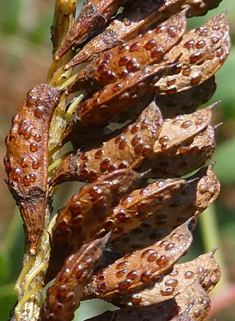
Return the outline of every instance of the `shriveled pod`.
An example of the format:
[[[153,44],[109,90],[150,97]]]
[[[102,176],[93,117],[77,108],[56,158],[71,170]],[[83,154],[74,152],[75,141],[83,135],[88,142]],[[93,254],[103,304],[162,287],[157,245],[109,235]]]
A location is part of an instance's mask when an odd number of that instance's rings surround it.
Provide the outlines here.
[[[35,254],[37,243],[40,235],[44,227],[44,218],[46,207],[46,197],[48,170],[48,154],[47,150],[48,146],[49,125],[54,111],[58,104],[62,93],[55,88],[47,84],[42,84],[35,87],[27,93],[27,97],[22,102],[17,113],[12,120],[12,125],[9,134],[6,138],[6,143],[7,151],[4,160],[5,167],[8,177],[7,184],[19,208],[26,227],[31,254]]]
[[[160,241],[145,249],[131,253],[116,261],[113,264],[102,270],[92,277],[91,281],[84,290],[84,297],[88,298],[97,297],[106,299],[110,299],[116,294],[120,295],[138,288],[146,287],[152,279],[158,279],[162,273],[170,268],[187,250],[192,241],[192,235],[190,231],[192,227],[192,221],[184,224],[177,228],[169,235]]]
[[[185,90],[202,83],[215,74],[222,66],[228,56],[231,47],[231,43],[229,33],[229,27],[225,17],[225,12],[208,21],[206,24],[191,31],[184,35],[180,43],[169,51],[169,53],[163,58],[169,62],[174,61],[177,56],[181,53],[178,63],[178,69],[177,73],[171,75],[161,79],[157,79],[155,85],[156,93],[173,94]]]
[[[95,238],[97,230],[104,224],[106,217],[118,203],[120,199],[121,199],[136,187],[143,181],[143,176],[129,169],[122,169],[103,176],[93,183],[81,188],[78,194],[69,199],[64,209],[59,214],[52,232],[51,251],[48,272],[47,270],[46,282],[50,280],[59,270],[65,258],[70,254],[78,251],[83,244],[89,242]]]
[[[60,47],[57,51],[55,55],[55,59],[59,60],[71,47],[79,45],[83,41],[94,31],[104,26],[107,22],[117,11],[119,7],[130,1],[131,0],[86,0],[79,15],[77,19],[67,34],[62,43]]]
[[[145,168],[149,169],[150,167],[149,177],[154,178],[159,178],[180,177],[189,173],[199,168],[207,163],[213,156],[215,149],[216,145],[215,140],[215,129],[209,124],[206,129],[195,136],[192,142],[187,142],[183,144],[178,147],[177,152],[171,151],[167,154],[163,153],[151,159],[146,159],[143,163],[141,170],[145,172]]]
[[[166,19],[170,17],[174,14],[180,11],[181,6],[186,0],[170,0],[166,2],[153,0],[146,1],[144,0],[140,0],[136,4],[133,0],[133,4],[124,8],[124,12],[116,16],[110,23],[103,32],[92,39],[85,45],[69,63],[65,65],[65,70],[83,62],[92,60],[97,55],[106,50],[114,47],[119,44],[124,40],[129,40],[148,30],[150,26]]]
[[[212,97],[215,92],[216,88],[216,84],[215,77],[213,76],[201,84],[197,86],[181,92],[175,94],[167,95],[157,95],[155,98],[156,102],[160,109],[164,118],[172,118],[177,115],[182,114],[187,114],[192,113],[200,106],[208,101]]]
[[[106,311],[100,315],[84,320],[87,321],[121,321],[125,320],[132,321],[144,321],[142,320],[161,321],[171,320],[178,312],[178,307],[175,301],[173,300],[168,300],[164,302],[150,306],[144,307],[139,307],[124,309],[120,309],[112,311]],[[187,320],[181,320],[184,321],[189,321]]]
[[[160,210],[165,205],[170,202],[172,197],[178,195],[183,191],[187,184],[186,180],[167,180],[163,182],[159,181],[149,184],[145,187],[139,190],[135,190],[125,197],[121,199],[118,205],[114,208],[112,212],[106,219],[101,230],[97,233],[97,237],[99,237],[110,230],[111,232],[110,241],[111,241],[119,236],[123,235],[135,228],[136,228],[144,221],[151,217],[155,211]]]
[[[169,228],[178,226],[187,220],[191,217],[196,217],[214,202],[218,196],[220,191],[220,184],[213,171],[213,164],[201,169],[194,175],[186,179],[187,184],[181,193],[173,195],[170,200],[159,208],[153,209],[152,214],[147,220],[143,221],[139,227],[132,230],[125,235],[116,239],[112,240],[112,247],[117,251],[124,253],[128,253],[135,249],[139,249],[151,245],[156,240],[160,238],[169,231]]]
[[[74,254],[67,258],[64,265],[58,274],[52,286],[47,290],[46,299],[40,311],[40,316],[39,320],[41,321],[56,320],[71,321],[74,317],[74,313],[79,306],[81,297],[82,297],[84,288],[89,281],[94,271],[106,245],[109,235],[108,235],[103,238],[95,240],[89,244],[85,244],[78,253]]]
[[[72,152],[57,168],[50,182],[51,185],[55,185],[65,181],[78,180],[87,180],[92,181],[97,177],[109,172],[124,168],[138,168],[145,157],[147,157],[152,151],[155,143],[161,131],[162,119],[160,111],[154,101],[145,108],[137,120],[131,124],[126,126],[122,129],[114,131],[111,135],[103,136],[102,139],[95,143],[87,146],[87,148],[83,152],[77,151]]]
[[[192,287],[197,287],[197,285],[207,293],[210,292],[219,281],[221,274],[220,268],[214,258],[214,249],[210,253],[204,254],[189,262],[174,265],[173,270],[159,281],[153,280],[150,285],[144,289],[140,289],[139,291],[133,291],[128,293],[124,293],[122,297],[118,294],[113,300],[114,304],[118,306],[146,306],[174,298],[177,303],[179,297],[179,302],[182,306],[188,303],[186,298],[191,294],[193,295]],[[185,303],[183,297],[185,294]]]
[[[75,80],[77,89],[86,87],[92,84],[103,87],[118,80],[138,71],[151,64],[156,63],[163,57],[163,55],[179,42],[185,32],[186,26],[186,21],[185,12],[183,11],[173,16],[155,28],[146,32],[142,35],[125,42],[123,42],[119,45],[103,53],[79,73]]]
[[[80,126],[89,127],[93,127],[106,124],[110,120],[116,115],[119,115],[129,108],[135,105],[143,96],[154,93],[153,78],[160,78],[165,74],[175,71],[176,63],[168,65],[160,66],[160,68],[156,65],[148,66],[142,70],[138,71],[133,75],[129,75],[124,79],[113,84],[107,85],[101,90],[93,94],[91,98],[82,103],[77,107],[74,118],[70,122],[66,130],[66,135],[69,135],[70,132]]]

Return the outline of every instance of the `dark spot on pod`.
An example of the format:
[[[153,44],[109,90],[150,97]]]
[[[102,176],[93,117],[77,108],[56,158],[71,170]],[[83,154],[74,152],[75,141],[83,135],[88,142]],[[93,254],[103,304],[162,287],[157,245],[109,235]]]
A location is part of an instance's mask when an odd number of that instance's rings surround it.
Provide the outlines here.
[[[218,43],[220,39],[217,37],[212,37],[211,40],[212,44],[214,44]]]
[[[206,37],[208,33],[208,28],[204,28],[202,25],[201,28],[202,26],[201,30],[199,26],[199,28],[201,31],[199,34],[200,37]]]
[[[199,40],[196,44],[196,48],[200,49],[204,47],[205,45],[205,41],[203,40]]]
[[[78,226],[82,223],[83,219],[84,218],[80,215],[76,216],[73,220],[73,226],[77,227]]]
[[[123,161],[123,162],[119,164],[118,169],[123,169],[128,168],[129,164],[125,161]]]
[[[191,68],[190,67],[185,69],[182,71],[182,74],[185,76],[189,76],[191,73]]]
[[[173,243],[169,243],[165,246],[165,250],[168,251],[172,250],[175,246],[175,244]]]
[[[123,139],[119,144],[119,148],[120,150],[124,149],[127,144],[127,139]]]
[[[97,288],[97,292],[99,293],[103,293],[107,288],[107,283],[105,282],[100,283],[102,284],[98,283]]]
[[[40,142],[41,140],[41,135],[37,134],[36,135],[35,133],[34,138],[36,142]]]
[[[169,141],[169,137],[165,135],[159,138],[159,142],[160,144],[164,144],[164,143]]]
[[[151,150],[151,147],[149,145],[145,145],[142,149],[142,156],[147,156]]]
[[[30,184],[30,179],[29,175],[27,175],[23,177],[23,183],[25,186],[29,186]]]
[[[116,273],[116,275],[119,279],[121,277],[129,271],[126,269],[123,270],[121,270]]]
[[[162,47],[159,47],[155,49],[151,52],[151,58],[154,59],[160,58],[163,54],[164,52]]]
[[[197,154],[197,153],[199,150],[198,146],[195,146],[190,149],[190,154],[193,155]]]
[[[181,127],[185,129],[186,129],[192,125],[192,122],[189,120],[186,121],[181,124]]]
[[[134,134],[139,131],[139,125],[134,125],[131,129],[131,134]]]
[[[146,50],[150,50],[154,48],[155,47],[157,43],[155,39],[152,39],[150,40],[146,43],[144,47],[145,47]]]
[[[147,259],[147,261],[151,262],[155,261],[158,255],[156,252],[151,254],[150,254]]]
[[[143,273],[142,273],[141,277],[141,281],[144,282],[150,281],[149,280],[151,276],[152,274],[153,273],[149,270],[145,272]]]
[[[70,205],[70,209],[73,214],[77,214],[76,215],[81,213],[81,205],[79,201],[77,202],[76,202]]]
[[[133,304],[137,304],[141,302],[142,301],[142,297],[138,296],[140,295],[134,294],[133,296],[132,294],[131,301]]]
[[[115,171],[116,169],[117,171],[117,166],[114,164],[110,165],[108,168],[108,172],[111,173]]]
[[[128,261],[122,261],[124,262],[119,262],[121,263],[117,264],[116,269],[119,270],[123,269],[128,265]]]
[[[141,152],[142,152],[143,147],[144,145],[143,146],[143,142],[141,139],[139,142],[134,148],[135,153],[138,154]]]
[[[62,300],[65,296],[67,291],[66,285],[61,285],[60,290],[59,288],[58,295],[59,299],[61,299],[62,297]]]
[[[95,170],[91,170],[89,173],[89,177],[94,180],[97,178],[97,172]]]
[[[107,71],[102,71],[101,74],[101,76],[103,79],[112,80],[114,79],[116,75],[110,70],[105,70]]]
[[[38,145],[36,143],[32,143],[31,142],[30,147],[31,152],[36,152],[38,149]]]
[[[35,117],[40,118],[41,118],[44,112],[44,107],[42,106],[38,106],[34,112]]]
[[[123,210],[121,210],[116,216],[116,217],[119,221],[124,222],[126,219],[126,212]]]
[[[113,92],[115,93],[119,91],[122,87],[122,84],[120,83],[116,84],[112,87]]]
[[[202,54],[199,50],[199,52],[197,52],[191,55],[190,58],[190,62],[191,64],[195,63],[202,58]]]
[[[200,309],[196,309],[194,312],[194,317],[198,318],[201,314],[202,313]]]
[[[194,273],[192,271],[189,271],[185,272],[185,278],[187,279],[191,279],[193,277]]]
[[[222,47],[219,47],[216,52],[216,56],[219,57],[221,57],[222,56],[224,52]]]
[[[127,204],[132,202],[132,197],[131,196],[127,196],[123,198],[122,199],[120,202],[121,205],[127,205]]]
[[[13,171],[13,175],[12,173],[13,180],[18,180],[16,179],[20,178],[21,172],[19,168],[15,168]]]
[[[109,165],[111,160],[109,159],[111,158],[107,158],[103,160],[100,164],[100,170],[103,171],[107,170],[107,169]]]
[[[200,73],[196,73],[192,76],[191,80],[191,84],[194,84],[192,85],[197,84],[201,81],[201,79],[202,77]]]
[[[129,288],[131,284],[131,280],[129,279],[127,279],[123,281],[118,284],[118,289],[121,290],[125,290]]]
[[[40,165],[39,161],[35,159],[34,161],[33,159],[32,165],[33,170],[34,169],[38,169]]]
[[[114,141],[115,144],[119,144],[122,139],[123,141],[123,136],[121,135],[119,136],[117,136]]]
[[[57,304],[55,308],[55,313],[57,314],[61,313],[63,309],[63,305],[61,303],[57,303]]]
[[[136,42],[132,44],[129,48],[129,52],[134,52],[135,51],[139,52],[140,48],[141,48],[141,44],[138,42]]]
[[[166,281],[165,284],[166,286],[170,286],[175,287],[178,285],[178,280],[174,279],[170,279]]]
[[[178,270],[174,270],[168,275],[173,276],[177,276],[179,274]]]
[[[169,262],[169,261],[165,255],[163,255],[159,257],[159,260],[158,258],[156,262],[159,266],[163,266],[168,264]]]
[[[98,150],[95,154],[95,159],[99,159],[103,154],[103,150],[99,149],[101,150]]]
[[[149,250],[145,250],[141,255],[141,258],[143,258],[150,255],[151,254],[156,252],[152,249],[147,249]]]
[[[169,36],[173,38],[177,36],[177,28],[175,26],[171,26],[168,30],[168,32]]]
[[[28,166],[29,165],[28,158],[29,157],[23,157],[21,160],[21,166],[24,168]]]
[[[128,56],[124,56],[120,58],[119,61],[119,66],[123,66],[127,64],[127,63],[130,59],[130,57]]]
[[[177,79],[168,77],[167,82],[167,86],[171,86],[175,84],[176,80]]]
[[[174,287],[168,286],[170,287],[166,287],[160,291],[160,292],[162,296],[166,296],[171,295],[174,291]]]
[[[35,182],[36,180],[36,174],[34,173],[30,173],[29,177],[30,181],[31,182]]]
[[[139,70],[140,69],[140,65],[136,60],[136,58],[133,58],[133,59],[127,62],[126,67],[129,72],[135,72]]]
[[[138,275],[137,271],[132,271],[127,274],[127,279],[134,280]]]
[[[196,42],[192,39],[188,41],[184,44],[184,46],[185,48],[190,49],[194,47],[195,43]]]
[[[132,140],[131,142],[132,146],[136,146],[136,145],[139,141],[140,140],[140,136],[138,133]]]

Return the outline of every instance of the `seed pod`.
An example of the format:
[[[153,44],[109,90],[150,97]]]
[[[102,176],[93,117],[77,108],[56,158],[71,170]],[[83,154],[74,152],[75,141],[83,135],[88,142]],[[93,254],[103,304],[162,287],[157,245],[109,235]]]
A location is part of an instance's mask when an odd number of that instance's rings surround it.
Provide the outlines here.
[[[115,263],[100,271],[95,275],[93,277],[91,281],[84,290],[84,296],[87,298],[97,297],[106,299],[110,299],[116,294],[121,295],[125,293],[141,287],[146,287],[152,279],[157,279],[163,272],[167,270],[183,255],[190,245],[192,241],[192,235],[189,229],[191,229],[191,223],[187,222],[176,229],[172,233],[162,240],[143,250],[133,252],[116,261]]]
[[[52,233],[51,252],[48,271],[46,277],[46,283],[57,274],[66,257],[72,253],[77,252],[83,244],[87,243],[96,238],[96,234],[104,223],[107,216],[111,213],[113,208],[117,205],[120,200],[142,182],[143,176],[129,169],[122,169],[101,177],[93,183],[86,186],[80,189],[79,193],[70,198],[67,203],[65,208],[59,213]],[[108,233],[103,233],[103,236]]]
[[[165,78],[157,79],[155,85],[156,93],[172,94],[189,89],[202,83],[215,74],[221,67],[228,56],[231,46],[228,23],[225,18],[225,12],[211,19],[204,25],[196,29],[190,31],[184,35],[182,41],[165,55],[164,59],[170,62],[175,61],[175,58],[181,53],[178,62],[178,70],[170,76],[166,76]]]
[[[21,104],[16,115],[12,118],[12,126],[9,134],[6,139],[6,143],[7,151],[4,159],[5,167],[8,177],[8,186],[19,208],[27,230],[31,253],[35,254],[37,243],[44,226],[44,218],[46,206],[47,173],[48,171],[48,158],[47,154],[49,126],[54,111],[59,102],[61,92],[49,85],[45,84],[41,84],[28,92],[27,96]]]
[[[216,84],[214,75],[207,80],[201,84],[197,86],[181,92],[175,94],[169,95],[157,95],[155,98],[156,102],[160,109],[164,118],[172,118],[180,114],[186,114],[193,113],[200,106],[208,101],[213,95],[216,89]]]
[[[85,286],[89,281],[96,266],[102,254],[104,248],[108,240],[109,235],[101,239],[98,239],[88,244],[85,244],[78,253],[74,254],[67,258],[63,267],[57,276],[52,286],[47,291],[47,297],[40,311],[40,321],[57,320],[69,321],[73,320],[75,310],[79,307],[81,298],[83,294],[83,290]]]
[[[142,35],[128,41],[124,42],[117,46],[103,53],[79,73],[75,80],[76,84],[76,89],[85,88],[94,84],[102,87],[115,82],[122,78],[125,78],[128,74],[132,74],[139,70],[143,69],[145,67],[161,60],[162,56],[174,46],[182,37],[185,32],[186,26],[186,21],[185,12],[180,12],[156,27],[155,29],[149,30]]]
[[[72,27],[69,31],[62,43],[61,47],[58,50],[55,56],[55,60],[59,60],[72,46],[76,46],[86,39],[92,32],[104,26],[111,17],[115,14],[119,7],[125,4],[129,0],[87,0],[83,5],[82,9],[77,19]]]
[[[129,306],[146,306],[174,298],[179,306],[182,307],[181,312],[186,309],[189,302],[188,299],[190,295],[194,296],[193,288],[199,286],[199,289],[203,290],[207,293],[211,291],[218,282],[220,278],[221,272],[219,267],[214,258],[214,249],[210,252],[202,255],[192,261],[180,264],[176,264],[173,269],[172,272],[165,276],[159,281],[153,280],[150,285],[144,289],[140,289],[139,291],[126,292],[121,296],[119,292],[112,301],[115,305],[124,307]]]
[[[154,101],[144,109],[144,110],[136,121],[120,130],[116,130],[113,134],[105,136],[99,141],[87,147],[84,152],[76,151],[71,153],[57,168],[50,182],[51,185],[55,185],[65,181],[78,180],[87,180],[91,181],[100,176],[106,173],[114,171],[118,169],[127,168],[138,168],[145,157],[147,157],[151,152],[155,142],[159,135],[161,130],[162,120],[161,114]]]
[[[199,168],[207,163],[212,157],[214,153],[216,145],[215,140],[215,131],[213,126],[209,125],[203,132],[197,134],[194,138],[192,142],[187,142],[179,146],[176,153],[173,149],[168,154],[164,153],[151,158],[152,159],[145,159],[141,167],[141,171],[151,168],[151,170],[148,175],[148,176],[152,178],[160,178],[180,177],[189,173]]]
[[[181,6],[186,0],[170,0],[166,2],[153,0],[145,1],[146,0],[141,0],[125,8],[124,12],[116,16],[102,33],[89,41],[65,67],[65,70],[83,62],[91,60],[100,53],[106,50],[114,47],[119,44],[124,40],[128,40],[148,30],[150,26],[159,22],[167,19],[180,10]]]
[[[143,248],[151,245],[152,243],[168,233],[170,227],[175,227],[183,223],[191,217],[196,217],[214,202],[218,196],[220,191],[220,184],[212,170],[214,164],[212,164],[207,167],[201,169],[194,175],[187,179],[187,184],[182,193],[177,194],[173,194],[170,200],[159,208],[153,209],[150,217],[142,223],[139,227],[132,230],[125,235],[116,239],[112,240],[112,246],[114,250],[124,253],[128,253],[134,250]]]
[[[142,222],[146,220],[153,215],[153,213],[159,210],[170,201],[173,196],[177,195],[182,192],[187,184],[185,180],[167,180],[163,182],[160,181],[149,184],[144,188],[139,190],[135,190],[125,197],[121,199],[118,205],[114,208],[112,212],[106,219],[100,231],[98,232],[96,237],[99,237],[105,233],[111,231],[110,241],[138,227]]]

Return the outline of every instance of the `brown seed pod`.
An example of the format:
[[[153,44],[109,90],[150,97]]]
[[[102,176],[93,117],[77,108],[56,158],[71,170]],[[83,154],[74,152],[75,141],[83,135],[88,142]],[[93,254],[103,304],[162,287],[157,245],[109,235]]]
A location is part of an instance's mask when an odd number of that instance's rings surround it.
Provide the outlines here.
[[[95,238],[97,233],[103,225],[107,216],[111,213],[113,208],[117,205],[120,200],[142,182],[143,176],[129,169],[121,169],[109,174],[104,175],[94,182],[80,189],[79,193],[69,199],[64,209],[58,215],[52,234],[51,251],[49,266],[45,280],[45,284],[54,277],[59,270],[65,259],[69,255],[79,250],[82,245],[89,242]],[[103,233],[103,236],[108,233]]]
[[[89,180],[91,181],[104,174],[110,172],[123,168],[138,168],[145,157],[147,157],[152,151],[155,142],[159,135],[161,130],[162,120],[161,114],[155,102],[151,102],[144,110],[136,121],[120,130],[116,130],[113,134],[105,136],[100,140],[92,145],[88,146],[82,153],[79,151],[72,152],[57,168],[50,182],[51,185],[55,185],[65,181],[78,180]]]
[[[208,101],[213,95],[216,89],[216,84],[215,77],[213,76],[201,84],[197,86],[181,92],[175,94],[167,95],[157,95],[155,98],[156,102],[160,109],[164,118],[172,118],[180,114],[187,114],[192,113],[200,106]]]
[[[164,56],[164,61],[167,60],[169,62],[175,61],[176,57],[181,53],[178,62],[177,71],[171,75],[157,80],[155,84],[156,93],[172,94],[189,89],[202,83],[215,74],[221,67],[228,56],[231,47],[231,43],[229,33],[229,27],[225,17],[225,12],[208,21],[206,24],[196,29],[190,31],[184,35],[182,41],[176,46],[169,51],[169,53]]]
[[[109,235],[108,235],[103,238],[95,240],[88,244],[83,245],[81,249],[78,253],[74,254],[67,258],[63,267],[56,277],[56,278],[53,284],[47,291],[47,297],[40,311],[40,321],[46,321],[51,320],[59,321],[57,320],[69,321],[73,320],[75,310],[79,307],[84,288],[89,281],[106,245]]]
[[[168,299],[174,298],[179,306],[182,307],[181,311],[184,311],[188,307],[190,294],[194,297],[193,286],[198,292],[197,286],[201,286],[199,288],[207,293],[211,291],[218,282],[220,278],[221,272],[219,267],[214,258],[214,249],[210,252],[202,255],[192,261],[180,264],[176,264],[173,269],[172,272],[165,276],[159,281],[153,280],[149,286],[144,289],[140,289],[139,291],[131,291],[124,293],[121,298],[119,292],[112,301],[116,306],[145,306],[158,303]]]
[[[102,87],[115,82],[121,78],[125,78],[128,74],[132,74],[139,70],[140,70],[147,66],[160,61],[164,54],[172,48],[176,44],[179,42],[185,32],[186,26],[186,17],[184,11],[173,16],[155,28],[156,29],[149,30],[142,35],[125,42],[123,42],[119,45],[103,53],[79,73],[75,80],[76,84],[76,89],[85,88],[94,84]]]
[[[212,157],[214,153],[216,145],[215,140],[215,131],[213,126],[208,125],[206,129],[198,134],[194,137],[192,142],[187,142],[179,146],[176,153],[174,149],[168,153],[163,153],[159,155],[154,156],[150,159],[145,159],[141,167],[141,171],[151,168],[151,170],[148,175],[149,177],[154,178],[160,178],[180,177],[189,173],[199,168],[207,163]]]
[[[114,250],[124,253],[128,253],[134,250],[143,248],[151,245],[152,243],[168,233],[170,228],[180,225],[192,216],[196,217],[201,213],[215,201],[219,194],[220,188],[220,184],[212,170],[214,164],[212,164],[207,167],[201,169],[194,175],[187,179],[187,185],[180,194],[173,195],[169,201],[156,210],[152,209],[152,215],[137,228],[134,229],[125,235],[116,239],[112,240],[112,246]]]
[[[190,245],[192,241],[192,235],[190,231],[192,222],[188,222],[174,230],[172,233],[160,241],[145,249],[128,254],[111,265],[95,274],[91,281],[84,290],[84,296],[87,298],[97,297],[107,299],[113,298],[116,294],[120,295],[138,288],[146,287],[152,279],[157,279],[163,272],[167,270],[183,255]]]
[[[106,50],[114,47],[119,44],[124,40],[128,40],[146,31],[150,26],[168,18],[179,11],[185,0],[175,0],[163,1],[149,0],[147,3],[145,0],[141,0],[136,3],[133,1],[132,5],[125,7],[124,12],[118,15],[114,18],[103,32],[88,42],[68,64],[66,64],[65,69],[68,69],[83,62],[91,60],[100,53]]]
[[[21,104],[16,115],[12,118],[12,126],[9,134],[6,138],[6,143],[7,151],[4,160],[5,167],[8,177],[8,186],[19,208],[27,230],[31,253],[35,254],[37,243],[44,226],[44,218],[46,206],[46,196],[48,163],[48,158],[47,154],[49,126],[54,111],[60,100],[61,92],[47,84],[41,84],[28,92],[27,96]]]
[[[59,60],[71,47],[76,46],[86,39],[92,32],[104,26],[107,22],[117,11],[119,7],[125,4],[129,0],[87,0],[83,5],[82,9],[77,19],[68,33],[64,39],[60,47],[57,51],[55,56],[55,60]]]

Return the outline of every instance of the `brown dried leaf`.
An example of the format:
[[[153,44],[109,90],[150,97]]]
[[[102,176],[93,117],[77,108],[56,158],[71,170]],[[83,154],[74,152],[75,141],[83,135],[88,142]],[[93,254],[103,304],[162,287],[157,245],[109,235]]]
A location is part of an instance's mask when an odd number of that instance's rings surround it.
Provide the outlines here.
[[[60,47],[57,51],[55,55],[55,59],[58,60],[73,46],[76,46],[86,39],[92,32],[104,26],[107,22],[117,11],[119,7],[125,4],[129,0],[89,0],[84,3],[81,11],[77,19],[65,37]]]
[[[69,321],[73,320],[75,310],[79,307],[84,288],[89,281],[99,260],[102,255],[103,251],[108,240],[108,235],[102,239],[98,239],[88,244],[83,245],[81,249],[78,253],[74,254],[67,258],[62,269],[58,274],[52,286],[47,291],[47,297],[40,311],[40,321],[57,320]]]
[[[84,290],[84,294],[85,298],[100,297],[98,298],[110,299],[116,295],[123,295],[135,289],[146,287],[151,280],[159,278],[162,273],[167,270],[183,255],[190,245],[192,241],[192,235],[190,231],[192,222],[188,222],[175,229],[173,232],[162,240],[145,249],[133,252],[128,254],[111,265],[95,274],[91,281]]]
[[[158,154],[150,159],[145,159],[141,167],[141,171],[151,168],[151,172],[147,175],[152,178],[159,178],[180,177],[189,173],[199,168],[208,162],[212,157],[214,153],[216,145],[215,140],[215,132],[214,128],[209,124],[204,131],[199,133],[194,137],[193,141],[186,142],[179,146],[177,152],[174,150],[168,151],[170,152],[166,154],[165,152],[158,155]]]
[[[221,67],[228,56],[231,47],[231,43],[229,33],[229,27],[225,17],[225,12],[208,21],[206,24],[196,29],[190,31],[184,35],[182,40],[178,45],[171,49],[164,59],[167,59],[168,62],[173,62],[180,53],[182,53],[178,61],[178,68],[177,73],[158,79],[155,83],[155,88],[157,93],[171,94],[179,92],[183,90],[189,89],[202,83],[215,74]]]
[[[172,194],[171,199],[166,204],[162,204],[161,208],[152,209],[152,212],[144,216],[149,215],[149,219],[145,220],[139,227],[132,230],[127,234],[111,241],[114,250],[124,253],[128,253],[134,250],[143,248],[150,245],[155,241],[168,233],[170,228],[180,225],[192,216],[196,217],[214,202],[219,195],[220,185],[218,180],[212,170],[213,164],[200,170],[194,175],[187,179],[187,185],[180,194]]]
[[[46,206],[46,196],[48,163],[48,155],[47,151],[49,126],[54,111],[60,100],[61,92],[49,85],[45,84],[41,84],[28,92],[26,99],[23,100],[16,115],[12,118],[12,126],[9,134],[6,139],[7,152],[4,159],[5,169],[8,175],[8,186],[19,208],[27,230],[31,253],[34,254],[38,240],[44,226],[44,218]]]
[[[79,250],[82,245],[89,242],[95,238],[97,233],[103,225],[107,215],[112,212],[112,209],[118,204],[119,200],[131,191],[142,181],[143,176],[129,169],[122,169],[103,176],[92,184],[90,184],[80,189],[79,193],[70,198],[67,203],[65,208],[60,212],[53,227],[51,247],[51,253],[49,262],[49,266],[46,277],[46,283],[56,275],[67,256]],[[104,232],[102,236],[106,234]]]
[[[122,129],[114,131],[111,135],[107,135],[97,142],[87,147],[85,152],[76,151],[71,153],[57,168],[50,183],[51,185],[55,185],[65,181],[78,180],[92,180],[106,173],[123,168],[136,168],[140,166],[144,158],[151,153],[153,146],[161,131],[162,119],[160,112],[154,101],[144,109],[144,110],[136,121],[131,124],[126,126]]]
[[[207,102],[213,95],[216,89],[216,84],[214,75],[207,80],[201,84],[197,86],[181,92],[175,94],[169,95],[159,95],[155,97],[156,102],[160,109],[164,118],[171,118],[177,115],[182,114],[187,114],[192,113],[201,105]]]
[[[164,54],[170,50],[175,45],[179,42],[185,32],[186,26],[186,21],[185,12],[180,12],[159,25],[154,29],[148,31],[142,35],[128,41],[124,42],[117,46],[103,53],[95,60],[89,64],[86,68],[82,69],[76,78],[76,89],[86,88],[94,84],[102,87],[115,82],[124,77],[137,71],[142,69],[147,66],[160,61]]]
[[[188,296],[194,296],[193,289],[194,286],[197,294],[198,289],[196,289],[197,285],[200,285],[207,293],[211,291],[218,282],[221,274],[220,269],[214,258],[214,249],[210,252],[202,255],[192,261],[175,265],[172,272],[158,281],[152,281],[151,285],[146,288],[139,291],[131,291],[121,294],[119,293],[110,300],[117,306],[146,306],[174,298],[179,306],[182,307],[181,311],[188,308],[189,303]]]
[[[91,60],[100,53],[106,50],[114,47],[119,44],[124,40],[128,40],[133,38],[139,34],[144,32],[153,24],[166,19],[179,11],[181,6],[186,0],[168,0],[167,2],[160,0],[141,0],[136,3],[135,2],[129,7],[125,8],[123,13],[116,16],[110,23],[103,33],[99,34],[85,45],[78,53],[65,67],[67,69],[82,62]]]

